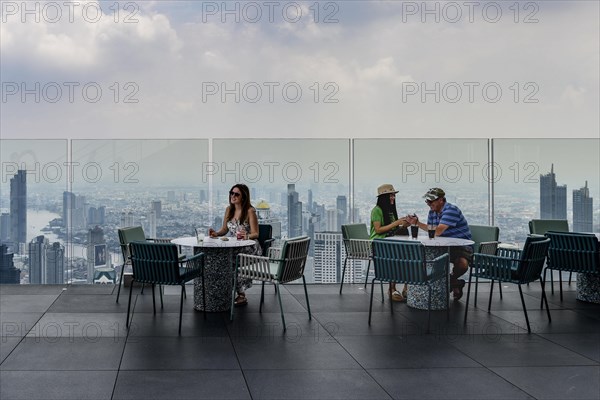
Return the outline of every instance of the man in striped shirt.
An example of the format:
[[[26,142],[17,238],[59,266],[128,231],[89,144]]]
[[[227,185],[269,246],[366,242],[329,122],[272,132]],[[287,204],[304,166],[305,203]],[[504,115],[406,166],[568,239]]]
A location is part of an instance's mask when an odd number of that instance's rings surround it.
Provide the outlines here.
[[[435,236],[450,237],[472,240],[468,224],[460,209],[456,206],[446,201],[444,189],[438,188],[432,188],[424,195],[425,201],[430,208],[428,215],[427,224],[419,222],[417,218],[407,219],[412,224],[417,224],[422,229],[427,230],[429,225],[436,225]],[[473,252],[472,246],[465,246],[463,247],[451,247],[449,255],[453,268],[450,278],[454,299],[457,300],[462,297],[465,281],[458,278],[467,272],[469,263],[472,262]]]

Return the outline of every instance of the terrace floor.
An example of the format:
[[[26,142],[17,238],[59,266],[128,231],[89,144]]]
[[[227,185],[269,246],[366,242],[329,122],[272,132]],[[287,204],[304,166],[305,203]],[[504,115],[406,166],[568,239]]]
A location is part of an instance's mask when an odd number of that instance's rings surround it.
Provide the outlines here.
[[[575,301],[575,283],[566,286],[565,299],[561,302],[557,291],[549,297],[552,323],[540,307],[540,284],[523,287],[533,333],[528,335],[516,285],[505,284],[503,301],[495,291],[490,314],[487,310],[488,284],[480,284],[477,309],[470,308],[467,325],[463,325],[466,293],[462,300],[451,304],[449,321],[443,311],[432,312],[431,334],[425,334],[427,312],[408,308],[406,304],[395,303],[393,316],[387,299],[383,304],[376,286],[372,326],[368,326],[369,293],[360,285],[344,285],[343,295],[338,295],[339,285],[312,285],[308,287],[313,318],[309,322],[302,285],[286,285],[281,291],[288,331],[283,332],[277,300],[272,287],[266,287],[264,312],[258,313],[260,285],[248,290],[249,305],[237,309],[232,324],[228,314],[210,314],[206,320],[192,308],[191,285],[184,306],[182,336],[177,336],[179,289],[167,287],[164,308],[153,315],[151,290],[141,294],[135,287],[132,329],[125,329],[128,288],[117,305],[115,287],[100,285],[0,285],[0,399],[429,399],[600,399],[600,305]]]

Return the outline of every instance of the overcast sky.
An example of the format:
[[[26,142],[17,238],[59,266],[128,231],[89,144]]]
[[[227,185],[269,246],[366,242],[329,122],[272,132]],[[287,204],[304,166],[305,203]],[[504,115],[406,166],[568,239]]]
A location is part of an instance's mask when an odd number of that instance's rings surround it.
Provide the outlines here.
[[[30,138],[76,139],[243,138],[524,138],[597,138],[599,133],[599,3],[595,1],[486,2],[402,2],[398,1],[304,2],[217,2],[155,1],[121,2],[118,9],[113,1],[101,2],[102,14],[98,15],[98,2],[30,2],[29,14],[21,2],[2,1],[0,33],[2,97],[1,134],[3,139]],[[233,13],[224,13],[223,4]]]

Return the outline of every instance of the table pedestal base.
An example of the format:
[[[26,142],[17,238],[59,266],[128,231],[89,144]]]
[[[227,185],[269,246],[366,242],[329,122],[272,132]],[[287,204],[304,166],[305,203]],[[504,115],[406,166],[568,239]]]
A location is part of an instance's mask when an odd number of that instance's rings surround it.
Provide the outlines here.
[[[577,275],[577,300],[594,303],[600,304],[600,275],[579,273]]]

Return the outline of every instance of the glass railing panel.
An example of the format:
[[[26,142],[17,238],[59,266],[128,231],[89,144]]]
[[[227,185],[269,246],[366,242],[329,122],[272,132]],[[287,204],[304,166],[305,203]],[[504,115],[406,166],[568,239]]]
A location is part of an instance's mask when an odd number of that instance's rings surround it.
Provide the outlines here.
[[[118,228],[130,226],[142,226],[147,237],[175,237],[193,234],[195,226],[202,223],[207,214],[208,185],[202,183],[200,176],[201,167],[208,159],[208,140],[73,140],[72,145],[73,176],[71,190],[63,196],[63,205],[67,210],[68,225],[72,233],[72,245],[69,250],[73,265],[72,283],[111,283],[112,277],[118,275],[123,261],[117,232]]]
[[[66,189],[68,181],[67,148],[68,142],[64,140],[30,140],[2,139],[0,143],[0,152],[2,175],[0,186],[0,242],[2,243],[0,271],[0,283],[43,284],[61,284],[69,280],[69,270],[66,263],[64,243],[57,238],[65,232],[61,218],[62,194]]]
[[[493,139],[494,160],[502,170],[502,177],[495,183],[494,204],[494,221],[500,228],[500,237],[503,242],[515,242],[521,245],[529,232],[528,223],[531,219],[567,219],[570,231],[599,232],[600,210],[599,204],[600,194],[600,139]]]
[[[204,178],[212,183],[213,227],[221,226],[229,198],[229,190],[235,183],[243,183],[249,186],[251,193],[251,200],[258,213],[260,223],[272,224],[274,237],[279,240],[307,234],[311,239],[310,253],[305,274],[307,281],[313,283],[324,283],[339,282],[344,253],[340,226],[350,221],[349,161],[349,139],[247,139],[241,140],[215,139],[213,143],[212,160],[203,173]]]

